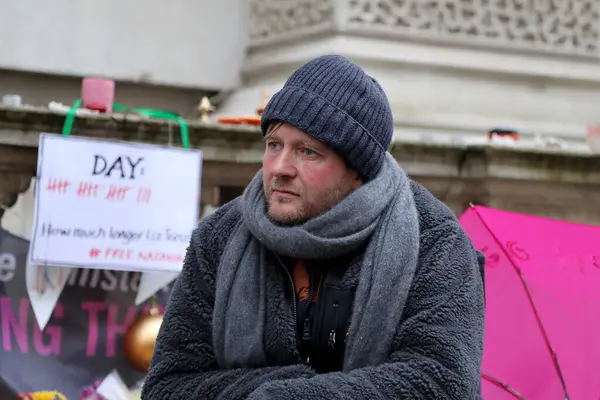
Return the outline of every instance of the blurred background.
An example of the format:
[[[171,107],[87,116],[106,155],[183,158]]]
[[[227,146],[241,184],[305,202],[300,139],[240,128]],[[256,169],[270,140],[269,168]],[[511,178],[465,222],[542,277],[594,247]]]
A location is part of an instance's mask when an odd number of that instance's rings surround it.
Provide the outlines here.
[[[158,1],[0,0],[0,228],[22,239],[31,238],[39,132],[61,133],[68,112],[76,113],[71,134],[181,147],[180,125],[172,120],[182,118],[188,127],[190,147],[203,152],[199,219],[240,194],[261,165],[263,145],[258,125],[262,108],[296,68],[316,56],[336,52],[358,63],[383,86],[391,103],[396,129],[391,152],[406,171],[460,216],[471,204],[564,221],[600,225],[600,1],[592,0],[197,0]],[[597,279],[599,256],[588,255]],[[108,366],[94,377],[100,379],[113,368]],[[78,99],[84,100],[80,110],[72,107]],[[93,97],[101,106],[86,106]],[[172,119],[156,118],[160,113],[171,115]]]

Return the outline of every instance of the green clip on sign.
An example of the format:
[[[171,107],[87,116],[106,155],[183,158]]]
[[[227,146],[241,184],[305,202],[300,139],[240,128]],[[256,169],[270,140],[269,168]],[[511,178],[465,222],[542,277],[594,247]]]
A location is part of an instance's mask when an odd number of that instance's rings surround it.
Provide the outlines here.
[[[116,103],[112,108],[117,111],[133,112],[152,118],[167,120],[177,121],[180,127],[181,139],[183,148],[189,149],[189,136],[188,127],[186,121],[179,116],[172,113],[160,110],[137,108],[130,108]],[[75,102],[67,114],[62,132],[63,136],[69,136],[71,133],[77,110],[82,105],[82,100],[80,99]]]

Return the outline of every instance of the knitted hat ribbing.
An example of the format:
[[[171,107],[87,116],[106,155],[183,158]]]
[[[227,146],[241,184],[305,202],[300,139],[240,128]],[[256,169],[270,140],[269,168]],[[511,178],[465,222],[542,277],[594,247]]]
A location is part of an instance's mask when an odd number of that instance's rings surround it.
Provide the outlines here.
[[[388,99],[380,85],[356,64],[341,56],[329,55],[316,58],[303,65],[290,76],[282,89],[274,95],[268,103],[262,115],[261,126],[264,136],[270,124],[275,121],[287,122],[333,148],[345,161],[367,181],[375,177],[383,164],[386,150],[390,145],[393,134],[393,119]]]

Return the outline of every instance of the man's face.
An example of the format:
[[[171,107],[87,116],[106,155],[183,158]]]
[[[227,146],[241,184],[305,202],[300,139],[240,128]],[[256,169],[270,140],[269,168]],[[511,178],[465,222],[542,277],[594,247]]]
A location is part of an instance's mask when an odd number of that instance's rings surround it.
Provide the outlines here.
[[[291,225],[300,224],[329,210],[362,184],[356,173],[348,168],[342,158],[329,147],[289,124],[276,124],[271,127],[265,139],[266,146],[263,161],[263,180],[265,196],[268,207],[268,214],[271,220],[282,225]]]

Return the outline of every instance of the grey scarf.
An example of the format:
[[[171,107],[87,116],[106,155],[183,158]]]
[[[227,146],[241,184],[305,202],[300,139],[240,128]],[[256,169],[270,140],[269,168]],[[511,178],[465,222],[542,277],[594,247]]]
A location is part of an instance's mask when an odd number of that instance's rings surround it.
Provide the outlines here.
[[[272,323],[266,313],[267,303],[266,260],[267,250],[279,255],[300,259],[324,259],[340,256],[356,249],[368,241],[361,267],[351,320],[350,336],[346,344],[344,371],[379,364],[387,359],[417,266],[419,247],[419,234],[418,217],[408,178],[390,154],[386,154],[386,161],[378,176],[360,187],[333,208],[301,225],[286,227],[276,225],[267,217],[261,171],[256,175],[245,191],[241,202],[243,217],[229,240],[218,269],[213,325],[213,341],[216,358],[221,368],[265,366],[266,362],[264,343],[265,324]]]

